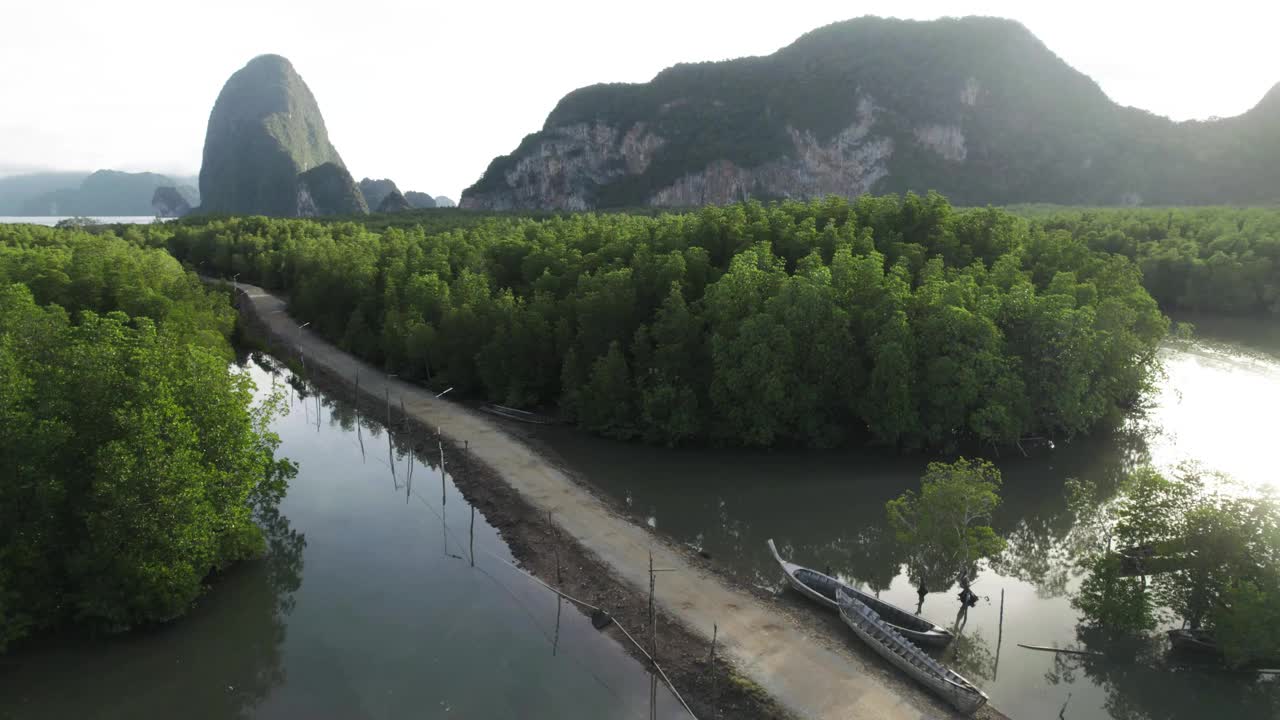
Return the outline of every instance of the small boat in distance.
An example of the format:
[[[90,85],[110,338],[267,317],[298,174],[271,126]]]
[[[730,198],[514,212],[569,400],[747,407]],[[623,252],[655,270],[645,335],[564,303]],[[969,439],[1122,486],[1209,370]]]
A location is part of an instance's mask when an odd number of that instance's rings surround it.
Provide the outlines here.
[[[836,601],[841,618],[860,638],[885,659],[944,699],[963,714],[971,715],[989,701],[987,695],[966,679],[935,660],[900,634],[867,605],[846,592],[842,587],[836,591]]]
[[[843,590],[856,599],[867,605],[900,634],[918,645],[932,647],[945,647],[955,638],[950,632],[918,616],[822,573],[789,562],[781,557],[772,539],[766,541],[775,559],[781,567],[789,585],[805,596],[832,610],[838,609],[837,592]]]
[[[1176,650],[1216,655],[1221,655],[1221,649],[1211,633],[1203,630],[1175,629],[1167,632],[1171,647]]]
[[[555,424],[555,420],[547,416],[531,412],[494,404],[485,404],[480,407],[482,411],[512,420],[534,424],[546,425]]]

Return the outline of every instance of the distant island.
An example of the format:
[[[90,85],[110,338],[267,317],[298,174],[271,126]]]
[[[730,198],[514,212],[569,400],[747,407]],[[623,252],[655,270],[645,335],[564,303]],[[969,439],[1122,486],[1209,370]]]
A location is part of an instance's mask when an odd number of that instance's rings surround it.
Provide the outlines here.
[[[188,205],[199,205],[199,194],[193,178],[173,177],[148,172],[132,173],[109,170],[100,170],[92,173],[36,173],[0,178],[0,215],[43,216],[145,216],[166,214],[156,211],[153,201],[158,189],[166,188]]]
[[[371,211],[383,213],[390,212],[400,212],[413,209],[431,209],[440,206],[436,199],[427,193],[415,191],[402,192],[390,178],[377,180],[365,178],[359,182],[361,190]],[[452,206],[453,202],[442,196],[439,198],[449,202],[444,207]]]
[[[959,205],[1038,203],[1101,205],[1203,204],[1256,204],[1280,202],[1280,86],[1273,88],[1253,110],[1234,118],[1179,123],[1111,101],[1093,80],[1072,68],[1017,21],[981,17],[912,21],[866,17],[815,29],[770,56],[673,66],[645,84],[599,84],[571,92],[553,109],[542,128],[527,136],[511,154],[494,159],[481,179],[462,193],[463,208],[586,210],[592,208],[721,204],[749,199],[808,199],[829,195],[941,191]]]

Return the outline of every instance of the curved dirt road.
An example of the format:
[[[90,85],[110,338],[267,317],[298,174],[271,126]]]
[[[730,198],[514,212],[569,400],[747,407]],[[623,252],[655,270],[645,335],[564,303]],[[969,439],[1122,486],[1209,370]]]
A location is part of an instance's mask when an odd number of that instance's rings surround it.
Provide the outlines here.
[[[285,301],[259,288],[240,283],[240,311],[253,313],[273,334],[302,352],[308,365],[319,364],[340,377],[353,378],[358,372],[361,389],[379,399],[387,388],[393,397],[403,397],[407,413],[461,445],[466,440],[472,453],[539,509],[552,512],[559,526],[613,570],[616,575],[639,592],[648,593],[649,552],[656,566],[679,571],[662,574],[659,600],[663,610],[709,641],[713,622],[719,626],[719,642],[738,670],[766,690],[776,701],[799,717],[838,720],[910,720],[955,717],[949,709],[904,679],[886,678],[882,669],[869,668],[864,659],[814,638],[777,610],[689,562],[685,553],[616,513],[601,500],[491,420],[461,405],[437,399],[426,389],[392,378],[341,350],[309,330],[300,330],[285,310]]]

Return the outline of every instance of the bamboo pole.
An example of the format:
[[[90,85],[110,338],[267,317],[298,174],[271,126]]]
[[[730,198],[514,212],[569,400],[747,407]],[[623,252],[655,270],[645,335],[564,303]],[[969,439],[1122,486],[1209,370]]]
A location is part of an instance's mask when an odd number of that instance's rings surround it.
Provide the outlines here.
[[[550,531],[553,536],[554,540],[552,545],[555,562],[555,572],[556,582],[558,586],[562,585],[561,566],[559,548],[559,533],[554,523],[552,516],[552,512],[548,509],[547,516]]]
[[[998,676],[998,670],[1002,643],[1005,589],[1001,587],[1001,597],[999,617],[997,649],[993,671],[993,682]]]
[[[718,625],[713,623],[713,635],[710,654],[709,669],[711,675],[712,683],[711,704],[712,702],[712,719],[718,718],[718,698],[717,677],[715,669],[715,657],[716,645],[718,634]]]
[[[386,428],[386,433],[388,440],[388,464],[391,470],[391,474],[393,479],[393,487],[398,490],[398,483],[393,452],[393,443],[391,431],[389,427]]]
[[[1045,646],[1036,646],[1018,643],[1017,646],[1031,650],[1067,654],[1087,656],[1105,657],[1104,653],[1093,651],[1086,651],[1057,648]]]
[[[558,649],[558,640],[560,632],[563,598],[557,595],[557,613],[555,630],[553,644],[553,657],[557,655]]]
[[[654,601],[656,581],[653,565],[652,550],[649,554],[649,575],[650,581],[649,604],[649,615],[651,634],[651,656],[653,667],[657,668],[657,634],[655,600]],[[657,683],[655,674],[651,670],[650,698],[650,713],[652,720],[657,720],[656,697],[656,691]]]

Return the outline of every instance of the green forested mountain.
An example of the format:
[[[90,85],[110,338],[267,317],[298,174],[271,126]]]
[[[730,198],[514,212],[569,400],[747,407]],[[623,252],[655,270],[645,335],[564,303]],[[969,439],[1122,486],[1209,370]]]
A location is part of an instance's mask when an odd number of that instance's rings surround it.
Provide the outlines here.
[[[367,205],[370,210],[376,210],[387,196],[393,192],[399,192],[397,185],[391,179],[374,179],[365,177],[359,183],[359,187]]]
[[[261,55],[232,75],[221,91],[210,115],[200,176],[201,212],[211,213],[252,214],[291,216],[355,212],[353,207],[366,206],[362,197],[352,202],[345,189],[357,187],[330,141],[315,97],[286,58],[275,55]],[[330,193],[311,191],[309,200],[301,175],[329,163],[332,167],[311,178],[313,186],[320,180]],[[317,201],[319,194],[338,198],[342,206],[329,206]]]
[[[326,162],[302,173],[297,178],[298,198],[296,202],[299,215],[308,217],[330,215],[353,215],[366,214],[369,209],[359,187],[345,168],[333,162]]]
[[[406,191],[404,194],[406,200],[413,209],[428,209],[438,207],[446,207],[438,204],[439,198],[433,198],[430,194],[417,191]]]
[[[396,189],[384,196],[376,209],[377,213],[397,213],[412,210],[413,206],[409,202],[404,195]]]
[[[910,21],[866,17],[819,28],[770,56],[681,65],[664,70],[648,83],[595,85],[571,92],[552,110],[542,129],[526,137],[512,154],[494,159],[482,178],[464,193],[462,207],[569,209],[647,205],[694,206],[753,198],[809,198],[831,194],[852,197],[865,192],[941,191],[959,205],[1043,202],[1098,205],[1147,204],[1266,203],[1280,202],[1280,85],[1244,116],[1220,120],[1179,123],[1112,102],[1094,81],[1067,65],[1020,24],[991,17]]]

